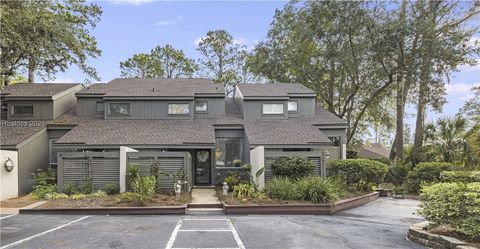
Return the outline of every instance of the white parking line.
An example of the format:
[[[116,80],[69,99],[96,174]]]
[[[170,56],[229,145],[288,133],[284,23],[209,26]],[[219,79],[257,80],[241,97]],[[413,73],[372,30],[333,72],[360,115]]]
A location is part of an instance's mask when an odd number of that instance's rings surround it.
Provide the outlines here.
[[[238,247],[228,248],[201,248],[204,249],[245,249],[243,242],[242,242],[238,233],[230,219],[205,219],[189,218],[179,219],[175,228],[172,233],[170,238],[165,248],[166,249],[196,249],[194,248],[173,248],[173,245],[178,234],[178,232],[232,232],[234,238],[236,242]],[[183,222],[183,220],[204,221],[226,221],[228,225],[229,229],[183,229],[185,230],[180,229]]]
[[[0,217],[0,220],[8,218],[14,216],[18,215],[16,214],[10,214],[12,215],[3,216],[5,217]]]
[[[70,225],[87,218],[91,216],[85,216],[83,217],[78,219],[67,223],[65,224],[54,228],[43,232],[26,238],[6,245],[2,247],[0,248],[2,249],[8,248],[14,246],[15,246],[28,241],[32,239],[46,234],[51,232],[62,228]]]

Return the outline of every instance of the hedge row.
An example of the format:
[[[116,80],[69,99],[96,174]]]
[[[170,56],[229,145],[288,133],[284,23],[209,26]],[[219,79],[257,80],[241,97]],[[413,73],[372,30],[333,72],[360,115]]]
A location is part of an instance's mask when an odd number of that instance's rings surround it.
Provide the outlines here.
[[[440,182],[440,176],[441,172],[446,171],[450,171],[456,169],[456,166],[450,163],[440,162],[424,162],[418,164],[407,174],[407,178],[405,184],[406,190],[411,193],[418,193],[422,184],[427,183],[425,184]]]
[[[388,166],[385,164],[374,160],[362,159],[345,159],[343,160],[334,160],[329,162],[327,170],[329,175],[338,176],[344,180],[348,187],[353,188],[357,190],[370,191],[374,185],[375,187],[380,183],[382,183],[384,178],[388,171]]]
[[[480,171],[444,171],[440,173],[440,178],[442,182],[466,182],[464,183],[473,182],[480,182]]]

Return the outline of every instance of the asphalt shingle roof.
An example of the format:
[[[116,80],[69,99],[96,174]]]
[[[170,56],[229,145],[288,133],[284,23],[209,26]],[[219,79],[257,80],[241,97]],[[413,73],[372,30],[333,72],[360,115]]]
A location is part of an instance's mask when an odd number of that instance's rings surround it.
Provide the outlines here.
[[[32,122],[28,121],[2,121],[2,123],[0,126],[0,144],[3,146],[14,146],[20,143],[33,135],[45,127],[45,122],[39,121],[34,122],[35,125],[32,125]]]
[[[208,79],[189,78],[161,79],[154,79],[118,78],[106,83],[100,83],[94,84],[79,92],[79,94],[101,94],[106,97],[111,96],[117,97],[122,96],[130,97],[135,96],[143,96],[150,97],[154,96],[159,97],[192,97],[196,94],[224,94],[224,87],[220,84],[214,84]]]
[[[51,97],[55,95],[71,88],[80,84],[72,83],[36,83],[32,84],[22,83],[10,85],[4,87],[1,91],[2,96],[5,95],[9,97]]]
[[[267,83],[263,84],[255,83],[242,83],[237,85],[240,91],[244,97],[286,97],[290,94],[315,94],[315,92],[301,84],[297,83]]]

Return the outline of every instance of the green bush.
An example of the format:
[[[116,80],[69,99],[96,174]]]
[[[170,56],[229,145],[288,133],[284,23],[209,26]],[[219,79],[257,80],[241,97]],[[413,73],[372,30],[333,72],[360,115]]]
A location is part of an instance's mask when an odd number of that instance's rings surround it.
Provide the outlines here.
[[[256,191],[254,186],[250,184],[241,184],[239,185],[234,187],[233,191],[233,195],[234,197],[242,199],[248,197],[253,197],[253,196]]]
[[[442,182],[463,182],[467,183],[468,182],[480,182],[480,171],[444,171],[440,173],[440,178]]]
[[[270,181],[266,183],[264,191],[269,197],[282,199],[285,200],[293,200],[298,199],[301,194],[295,186],[295,184],[290,180],[287,178],[281,177],[279,178],[275,178]]]
[[[97,190],[97,191],[89,195],[89,197],[94,198],[102,198],[107,196],[107,193],[101,190]]]
[[[422,187],[420,197],[422,201],[420,205],[419,213],[426,218],[431,224],[431,229],[443,225],[447,225],[457,230],[474,239],[480,239],[480,183],[464,183],[456,182],[454,183],[438,183]]]
[[[145,203],[142,196],[140,194],[131,192],[124,192],[126,193],[121,193],[116,200],[119,203],[133,203],[139,205],[144,205]]]
[[[369,191],[375,186],[382,182],[384,178],[388,171],[388,167],[387,165],[377,161],[366,159],[345,159],[343,160],[333,160],[328,163],[328,174],[333,176],[337,176],[344,180],[348,187],[356,189],[356,190]]]
[[[88,181],[82,184],[69,183],[65,183],[62,188],[62,192],[70,196],[71,195],[75,195],[82,194],[87,195],[92,193],[95,189],[93,185],[92,181]]]
[[[114,195],[119,193],[120,189],[118,184],[116,183],[107,183],[109,184],[105,184],[102,189],[107,195]]]
[[[57,192],[57,186],[55,185],[38,185],[40,186],[35,186],[35,188],[32,192],[31,195],[33,199],[44,199],[47,194],[53,194]]]
[[[138,165],[129,164],[127,168],[127,175],[126,173],[127,181],[127,190],[130,191],[132,190],[132,183],[137,179],[140,177],[140,169]]]
[[[274,176],[282,177],[286,177],[294,179],[297,179],[308,176],[312,174],[315,168],[315,164],[310,160],[305,157],[293,156],[279,159],[273,162],[272,167],[272,172]]]
[[[156,178],[153,176],[144,176],[136,178],[132,183],[132,186],[133,192],[138,194],[140,195],[140,199],[139,200],[141,204],[145,201],[149,200],[155,194],[156,186]]]
[[[69,197],[69,196],[63,193],[49,193],[44,196],[44,199],[51,200],[64,199],[68,199]]]
[[[34,185],[33,188],[31,195],[34,199],[43,199],[48,194],[55,193],[57,192],[56,179],[56,172],[53,168],[48,168],[45,172],[41,169],[37,170],[37,173],[32,173]]]
[[[337,178],[330,178],[326,179],[319,177],[306,177],[295,182],[295,187],[300,195],[299,197],[302,201],[306,200],[310,200],[314,203],[325,203],[335,201],[345,194],[344,187],[342,181]]]
[[[403,165],[401,164],[397,164],[399,165],[390,166],[384,180],[386,182],[392,183],[396,185],[400,185],[404,183],[406,179],[408,173],[411,169],[409,165],[407,164]]]
[[[407,178],[405,182],[405,186],[407,191],[411,193],[418,193],[422,184],[434,183],[440,181],[440,176],[441,172],[453,170],[456,167],[450,163],[440,162],[424,162],[418,164],[407,174]]]
[[[241,177],[240,173],[236,172],[232,173],[229,174],[229,175],[225,177],[224,182],[226,182],[229,187],[229,190],[232,191],[233,191],[234,187],[239,185],[241,182]]]

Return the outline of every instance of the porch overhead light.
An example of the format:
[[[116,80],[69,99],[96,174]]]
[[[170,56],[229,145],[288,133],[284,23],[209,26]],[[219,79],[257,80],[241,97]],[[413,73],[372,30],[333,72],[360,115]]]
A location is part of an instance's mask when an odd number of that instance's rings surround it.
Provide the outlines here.
[[[4,166],[7,171],[10,172],[13,170],[14,166],[14,162],[9,158],[4,162]]]
[[[330,153],[327,149],[325,152],[325,159],[329,159],[330,157]]]

